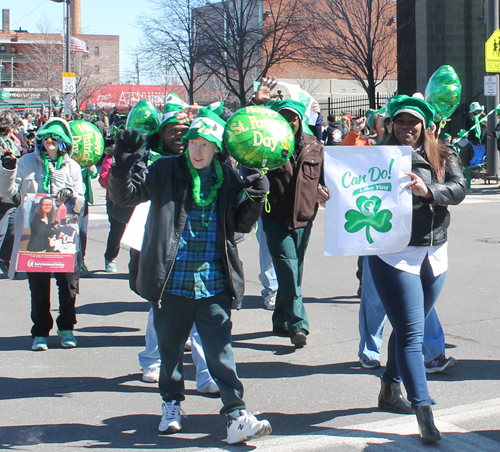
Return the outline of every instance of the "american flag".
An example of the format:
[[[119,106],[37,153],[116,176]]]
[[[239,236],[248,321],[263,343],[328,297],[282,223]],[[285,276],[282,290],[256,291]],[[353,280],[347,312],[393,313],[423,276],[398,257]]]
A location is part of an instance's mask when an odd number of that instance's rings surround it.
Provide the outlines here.
[[[89,53],[87,44],[84,41],[72,36],[70,36],[70,51],[75,52]],[[66,41],[64,44],[64,49],[66,49]]]

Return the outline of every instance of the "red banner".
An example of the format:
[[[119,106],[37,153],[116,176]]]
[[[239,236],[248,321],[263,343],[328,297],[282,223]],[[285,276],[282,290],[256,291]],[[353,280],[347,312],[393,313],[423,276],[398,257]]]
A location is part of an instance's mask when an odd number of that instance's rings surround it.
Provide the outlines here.
[[[112,108],[127,109],[132,107],[142,99],[148,99],[159,107],[164,105],[166,96],[171,92],[178,94],[181,98],[185,98],[185,87],[178,85],[170,85],[166,86],[160,85],[110,85],[103,86],[82,103],[81,110],[94,109],[107,109]]]
[[[35,253],[23,251],[20,251],[18,256],[17,271],[20,272],[56,272],[73,273],[75,270],[75,254],[51,253],[45,252]]]

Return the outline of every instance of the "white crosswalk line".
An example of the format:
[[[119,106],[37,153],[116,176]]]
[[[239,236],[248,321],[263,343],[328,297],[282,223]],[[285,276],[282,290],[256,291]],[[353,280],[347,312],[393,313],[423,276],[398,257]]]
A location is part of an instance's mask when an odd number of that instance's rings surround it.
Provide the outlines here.
[[[349,426],[342,428],[331,428],[320,430],[315,435],[302,435],[281,437],[273,436],[259,440],[258,447],[259,452],[290,452],[343,451],[359,451],[382,452],[393,451],[418,452],[429,451],[429,447],[422,444],[419,440],[417,422],[414,415],[398,416],[387,420]],[[443,435],[443,439],[439,443],[439,452],[498,452],[500,448],[500,443],[478,433],[472,432],[463,427],[474,419],[474,425],[481,424],[481,420],[489,421],[500,418],[500,398],[477,403],[434,411],[436,425]]]

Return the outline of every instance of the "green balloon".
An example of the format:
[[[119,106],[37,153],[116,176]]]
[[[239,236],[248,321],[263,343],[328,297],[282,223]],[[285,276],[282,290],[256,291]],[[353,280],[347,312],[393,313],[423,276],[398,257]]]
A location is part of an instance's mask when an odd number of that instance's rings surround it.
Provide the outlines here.
[[[150,134],[156,131],[160,123],[160,114],[157,108],[150,100],[142,99],[133,107],[128,116],[126,126],[127,129],[137,128],[142,133]]]
[[[294,147],[295,137],[292,129],[286,120],[277,112],[265,107],[251,106],[238,110],[227,122],[224,135],[224,143],[230,154],[237,162],[246,167],[271,170],[283,166],[291,157]]]
[[[83,168],[87,168],[97,163],[103,154],[104,148],[104,141],[103,136],[99,129],[93,124],[84,120],[70,121],[70,127],[72,134],[73,147],[72,158]]]
[[[431,77],[428,82],[425,92],[426,101],[430,103],[436,110],[436,119],[441,120],[449,118],[460,103],[461,91],[462,88],[460,80],[456,72],[452,66],[444,65],[439,68]]]

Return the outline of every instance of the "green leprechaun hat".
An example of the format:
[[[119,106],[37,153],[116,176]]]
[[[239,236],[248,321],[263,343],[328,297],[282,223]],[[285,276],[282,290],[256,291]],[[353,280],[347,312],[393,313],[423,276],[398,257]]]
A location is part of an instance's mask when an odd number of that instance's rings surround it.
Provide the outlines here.
[[[196,117],[193,121],[186,135],[181,140],[187,144],[189,140],[193,140],[200,137],[216,144],[220,152],[223,152],[222,143],[226,122],[219,117],[215,112],[208,108],[202,107],[199,111]]]
[[[190,106],[185,102],[175,93],[172,92],[167,95],[165,102],[164,110],[161,118],[161,122],[158,128],[158,131],[162,130],[167,124],[176,123],[180,121],[176,118],[182,111],[185,107],[186,108]],[[185,124],[189,126],[189,123]]]
[[[50,136],[54,137],[61,141],[66,146],[65,152],[71,155],[72,147],[72,135],[70,127],[68,122],[62,118],[55,117],[47,121],[36,134],[36,139],[39,144],[45,137]]]

